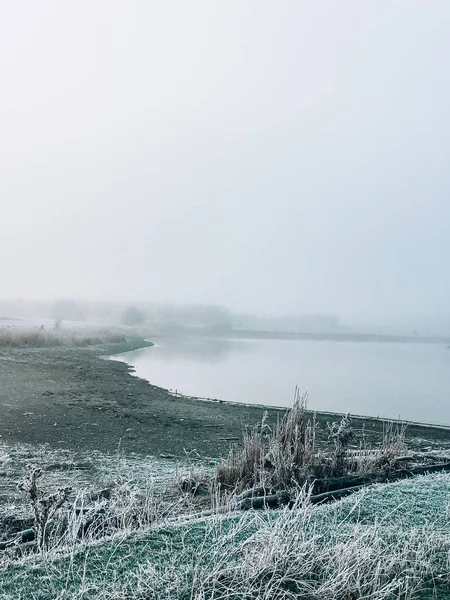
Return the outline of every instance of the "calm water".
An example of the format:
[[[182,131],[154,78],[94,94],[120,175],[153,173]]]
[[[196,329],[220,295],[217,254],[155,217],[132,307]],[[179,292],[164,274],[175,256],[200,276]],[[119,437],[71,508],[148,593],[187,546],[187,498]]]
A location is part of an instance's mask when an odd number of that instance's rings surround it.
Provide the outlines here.
[[[115,357],[134,366],[137,376],[147,379],[153,384],[189,395],[241,402],[283,406],[290,406],[295,385],[309,393],[311,409],[390,417],[424,422],[450,424],[450,351],[445,345],[429,344],[264,340],[172,339],[158,342],[157,346],[123,354]]]

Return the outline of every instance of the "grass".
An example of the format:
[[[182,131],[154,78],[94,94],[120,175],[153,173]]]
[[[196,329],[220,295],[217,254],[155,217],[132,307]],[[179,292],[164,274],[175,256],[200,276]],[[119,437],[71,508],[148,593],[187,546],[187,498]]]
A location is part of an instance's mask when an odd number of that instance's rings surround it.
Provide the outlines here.
[[[239,492],[246,488],[261,486],[269,489],[290,486],[294,482],[299,482],[312,472],[315,461],[315,423],[309,420],[306,412],[307,404],[307,396],[300,394],[296,388],[292,407],[272,430],[265,424],[265,418],[249,431],[244,431],[242,446],[234,446],[230,451],[228,457],[217,465],[215,475],[216,483],[226,488]]]
[[[389,424],[378,448],[366,449],[363,437],[358,440],[348,415],[344,416],[340,422],[328,423],[328,443],[325,448],[319,449],[316,445],[317,424],[313,415],[312,419],[307,410],[307,396],[300,394],[296,388],[292,407],[276,425],[272,430],[265,424],[265,419],[249,431],[244,431],[242,445],[232,447],[227,457],[219,462],[215,470],[214,485],[218,485],[223,489],[238,493],[250,488],[263,488],[267,490],[286,490],[309,483],[316,479],[352,475],[362,475],[392,470],[397,466],[395,458],[407,452],[404,439],[405,428],[400,425]]]
[[[53,331],[47,331],[41,328],[27,329],[18,328],[14,326],[9,326],[0,328],[0,348],[49,347],[64,346],[83,347],[109,343],[120,343],[126,340],[125,335],[112,332],[108,330],[100,330],[88,333],[81,331],[57,329]]]
[[[315,421],[307,419],[306,398],[296,392],[294,406],[272,430],[263,422],[245,434],[243,446],[232,448],[228,457],[216,465],[191,467],[182,474],[175,465],[156,476],[158,465],[149,458],[130,459],[118,454],[102,465],[100,457],[78,457],[73,466],[90,465],[98,488],[111,482],[108,500],[92,493],[92,488],[82,491],[83,469],[74,469],[72,482],[64,469],[70,458],[63,453],[30,451],[20,458],[7,448],[0,448],[0,474],[17,482],[25,477],[26,486],[11,492],[0,513],[15,511],[28,495],[35,513],[41,520],[40,501],[58,500],[57,489],[74,485],[79,490],[35,527],[47,530],[37,547],[14,543],[0,553],[0,599],[5,600],[162,600],[260,600],[413,600],[450,599],[450,474],[424,476],[387,485],[373,485],[331,505],[311,505],[311,477],[390,470],[404,451],[403,429],[389,428],[380,447],[369,452],[357,446],[348,417],[329,425],[328,448],[316,449]],[[288,489],[295,503],[291,509],[237,512],[232,501],[241,490],[260,484],[266,489]],[[26,476],[25,463],[43,469],[42,480]]]
[[[136,533],[123,531],[106,540],[90,543],[84,542],[52,550],[44,555],[27,556],[13,562],[5,559],[0,569],[0,596],[3,600],[40,599],[158,600],[164,598],[199,600],[249,599],[274,600],[297,598],[312,600],[366,600],[450,598],[449,554],[450,550],[449,494],[450,476],[438,475],[371,488],[333,505],[312,508],[301,493],[296,509],[277,512],[249,512],[238,515],[216,516],[181,525],[162,524]]]
[[[108,489],[114,489],[114,493],[108,507],[108,513],[111,518],[127,514],[131,521],[133,513],[138,514],[143,506],[145,510],[155,509],[157,502],[152,499],[151,506],[145,509],[145,501],[157,492],[161,495],[166,489],[169,482],[173,482],[186,467],[173,461],[161,461],[152,457],[124,456],[121,452],[111,455],[79,452],[75,454],[66,450],[54,450],[46,446],[36,447],[29,445],[0,445],[0,543],[10,539],[19,531],[33,526],[34,510],[27,493],[19,489],[18,484],[27,478],[34,469],[40,468],[43,472],[39,485],[39,491],[46,496],[55,494],[59,488],[70,487],[74,490],[69,502],[83,504],[84,508],[95,509],[102,501],[89,500],[93,493]],[[180,498],[179,490],[171,483],[171,497],[167,499],[169,504]],[[192,502],[187,496],[185,504],[189,507]]]

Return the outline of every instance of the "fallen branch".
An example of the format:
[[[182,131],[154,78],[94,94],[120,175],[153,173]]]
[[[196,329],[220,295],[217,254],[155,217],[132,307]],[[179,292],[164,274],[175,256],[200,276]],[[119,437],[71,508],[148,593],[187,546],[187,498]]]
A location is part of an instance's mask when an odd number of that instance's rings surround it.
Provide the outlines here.
[[[311,503],[314,504],[324,503],[328,501],[340,499],[353,493],[360,490],[364,486],[355,486],[323,493],[311,496],[310,499]]]
[[[272,495],[271,494],[265,487],[261,486],[258,486],[260,487],[255,487],[245,491],[240,494],[236,497],[236,501],[240,502],[241,501],[247,498],[259,497],[268,495]]]
[[[370,485],[376,483],[384,483],[391,482],[427,473],[442,472],[450,472],[450,462],[442,464],[442,463],[411,468],[409,469],[401,469],[390,472],[366,475],[367,476],[349,476],[328,478],[311,481],[315,493],[323,493],[358,486]]]
[[[276,494],[268,495],[257,497],[248,497],[239,502],[238,507],[241,510],[257,509],[266,508],[277,508],[283,505],[288,505],[291,500],[290,494],[285,491]]]
[[[437,454],[432,451],[428,452],[412,453],[408,455],[400,456],[394,458],[394,461],[399,462],[404,462],[412,460],[423,459],[431,459],[450,462],[450,455]]]
[[[406,469],[402,469],[388,473],[375,474],[364,476],[350,476],[329,478],[316,480],[311,482],[315,494],[310,497],[311,503],[315,504],[339,499],[359,490],[364,487],[376,483],[387,483],[428,473],[441,472],[450,472],[450,463],[437,464]],[[288,492],[284,491],[273,494],[267,494],[267,490],[263,487],[254,487],[237,496],[237,508],[241,510],[268,508],[274,508],[288,504],[292,507],[294,504]]]
[[[34,529],[29,529],[19,532],[11,539],[4,542],[0,542],[0,550],[5,550],[9,547],[19,543],[26,543],[31,542],[35,540],[35,533]]]

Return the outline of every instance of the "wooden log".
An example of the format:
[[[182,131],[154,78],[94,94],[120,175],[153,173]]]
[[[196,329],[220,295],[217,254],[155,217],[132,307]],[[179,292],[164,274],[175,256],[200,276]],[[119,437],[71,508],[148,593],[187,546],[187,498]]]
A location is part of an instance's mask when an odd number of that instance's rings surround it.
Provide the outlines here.
[[[235,498],[238,502],[247,498],[266,496],[271,495],[271,494],[268,489],[262,486],[258,486],[260,487],[255,487],[245,491],[240,494]]]
[[[310,500],[312,504],[317,504],[339,499],[349,495],[355,492],[360,490],[363,486],[359,485],[341,489],[339,490],[335,490],[311,496]]]
[[[98,501],[103,499],[110,500],[113,491],[111,487],[108,487],[95,492],[93,492],[89,495],[89,499],[92,501]]]
[[[369,485],[375,483],[382,483],[400,480],[422,474],[438,472],[450,472],[450,462],[421,466],[408,469],[399,469],[391,472],[383,473],[377,473],[364,476],[352,476],[336,477],[321,479],[312,481],[314,493],[318,494],[351,487]]]
[[[450,463],[445,464],[440,464],[418,467],[410,469],[406,469],[398,470],[380,477],[377,482],[388,481],[394,481],[419,475],[428,473],[441,472],[450,472]],[[362,484],[336,490],[329,491],[319,494],[314,495],[310,497],[311,503],[315,504],[326,501],[339,499],[359,490],[367,484]],[[368,478],[360,478],[364,480]]]
[[[24,531],[23,531],[18,534],[20,537],[20,542],[23,543],[30,542],[35,540],[35,533],[34,529],[28,529]]]
[[[313,482],[315,494],[310,497],[313,504],[339,499],[359,490],[365,486],[376,483],[387,483],[428,473],[443,472],[450,472],[450,463],[429,465],[407,469],[402,469],[387,473],[373,474],[365,476],[351,476],[339,477],[317,480]],[[237,508],[243,510],[267,508],[275,508],[287,504],[293,506],[288,492],[282,492],[267,495],[267,490],[262,487],[256,487],[244,492],[237,497]]]
[[[255,497],[248,497],[244,499],[238,504],[238,508],[242,510],[256,509],[271,508],[276,508],[285,505],[289,504],[290,500],[290,494],[284,491],[279,493],[267,496]]]
[[[28,529],[23,531],[19,532],[11,539],[4,542],[0,542],[0,550],[5,550],[9,547],[13,545],[18,543],[22,544],[31,542],[35,540],[35,531],[32,529]]]
[[[313,485],[313,491],[317,494],[330,492],[331,491],[343,489],[351,487],[366,485],[379,481],[381,475],[367,475],[365,476],[353,476],[333,477],[314,480],[310,483]]]
[[[438,454],[432,451],[430,452],[414,452],[410,454],[396,457],[393,460],[397,462],[403,462],[420,459],[431,459],[449,462],[450,460],[450,455],[444,454]]]
[[[441,472],[450,472],[450,462],[446,463],[442,463],[422,466],[409,469],[401,469],[393,472],[386,475],[386,479],[389,481],[394,481],[398,479],[401,479],[423,474]]]

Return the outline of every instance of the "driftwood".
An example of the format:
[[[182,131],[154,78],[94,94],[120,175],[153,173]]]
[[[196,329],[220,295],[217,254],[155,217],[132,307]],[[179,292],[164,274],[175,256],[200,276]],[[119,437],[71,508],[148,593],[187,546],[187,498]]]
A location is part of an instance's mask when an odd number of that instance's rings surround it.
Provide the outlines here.
[[[406,469],[401,469],[388,473],[373,474],[365,476],[352,476],[336,477],[311,481],[314,493],[310,498],[311,503],[316,504],[339,499],[359,490],[363,487],[371,484],[392,482],[428,473],[439,472],[450,472],[450,463],[437,464]],[[237,498],[237,507],[242,510],[268,508],[274,508],[284,505],[293,506],[289,493],[284,491],[267,495],[267,490],[263,487],[255,487],[240,494]]]
[[[368,475],[366,476],[352,476],[334,477],[312,480],[310,483],[314,494],[320,494],[347,488],[358,486],[368,485],[380,481],[380,475]]]
[[[248,496],[239,502],[238,507],[241,510],[272,508],[277,508],[288,505],[291,509],[295,504],[290,495],[286,490],[278,493],[265,496]],[[310,496],[309,500],[313,504],[317,504],[339,499],[351,494],[361,489],[362,486],[355,486],[336,490]]]
[[[240,501],[238,508],[242,510],[256,509],[267,508],[276,508],[290,503],[291,498],[289,493],[285,491],[276,494],[257,497],[248,497]]]
[[[19,532],[11,539],[4,542],[0,542],[0,550],[5,550],[9,547],[18,543],[26,543],[31,542],[35,540],[35,533],[34,529],[29,529]]]
[[[319,480],[313,483],[320,483],[321,487],[327,489],[321,493],[311,496],[310,499],[313,504],[339,499],[361,489],[363,487],[375,483],[392,482],[428,473],[439,472],[450,472],[450,463],[446,463],[412,468],[413,469],[403,469],[381,475],[376,475],[357,477],[330,478],[329,480]],[[343,483],[348,483],[347,487],[342,487]]]
[[[393,461],[399,462],[403,462],[420,459],[432,459],[442,461],[450,462],[450,455],[438,454],[432,451],[430,452],[415,452],[411,454],[402,456],[395,457]]]
[[[406,469],[400,469],[390,472],[373,474],[358,476],[351,476],[335,477],[315,480],[310,482],[313,486],[313,491],[317,493],[322,493],[351,487],[369,485],[375,483],[384,483],[391,482],[423,474],[437,472],[450,472],[450,462],[442,464],[442,463],[417,467]]]
[[[89,496],[89,500],[94,501],[99,501],[105,499],[110,501],[113,490],[111,487],[108,487],[95,492],[92,492]]]
[[[386,474],[387,481],[394,481],[398,479],[401,479],[429,473],[442,472],[450,472],[450,462],[445,463],[435,464],[418,467],[416,467],[409,469],[403,469]]]
[[[339,499],[349,495],[355,492],[360,490],[363,486],[354,486],[350,487],[341,489],[310,496],[310,502],[313,504],[317,504]]]
[[[106,512],[104,508],[101,507],[93,511],[86,508],[76,509],[76,515],[84,517],[80,525],[77,535],[81,537],[88,532],[100,530],[105,524],[104,520]],[[35,530],[30,528],[16,533],[11,539],[1,542],[0,543],[0,551],[5,550],[10,547],[19,544],[25,546],[25,545],[35,541],[36,537]],[[47,525],[54,524],[52,519],[48,521]]]
[[[259,487],[255,487],[245,491],[237,496],[236,499],[239,502],[247,498],[252,498],[265,496],[273,494],[274,492],[267,489],[267,488],[261,486]]]

